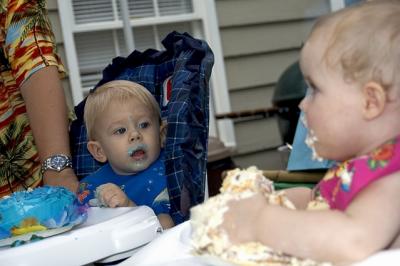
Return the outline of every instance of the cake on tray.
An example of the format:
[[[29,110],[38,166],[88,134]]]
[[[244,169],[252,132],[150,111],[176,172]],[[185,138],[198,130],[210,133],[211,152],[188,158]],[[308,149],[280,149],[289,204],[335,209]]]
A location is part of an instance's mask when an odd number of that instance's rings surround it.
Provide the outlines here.
[[[55,187],[45,186],[31,190],[14,192],[10,195],[0,199],[0,240],[20,236],[26,234],[44,231],[79,224],[86,220],[87,216],[87,207],[80,205],[74,193],[63,187]]]
[[[295,207],[285,195],[283,191],[274,191],[273,182],[264,177],[261,171],[255,167],[251,167],[245,170],[236,169],[228,172],[224,180],[219,194],[210,198],[205,202],[192,208],[190,222],[192,226],[192,243],[194,254],[199,256],[217,258],[224,262],[230,263],[234,265],[259,266],[276,266],[280,265],[303,266],[323,266],[332,265],[329,263],[318,263],[312,260],[299,258],[275,251],[268,247],[258,242],[252,242],[236,245],[231,244],[227,235],[224,231],[219,228],[223,221],[224,214],[228,208],[227,203],[232,200],[237,200],[250,197],[258,193],[262,193],[270,204],[278,205],[295,210]]]

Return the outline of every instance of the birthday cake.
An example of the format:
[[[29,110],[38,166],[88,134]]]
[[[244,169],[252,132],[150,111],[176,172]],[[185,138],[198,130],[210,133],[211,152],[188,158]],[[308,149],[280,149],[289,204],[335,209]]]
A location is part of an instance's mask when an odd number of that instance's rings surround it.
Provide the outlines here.
[[[223,219],[224,214],[228,209],[228,202],[232,200],[238,200],[250,197],[259,192],[264,195],[269,204],[278,205],[291,209],[295,209],[295,207],[282,191],[275,191],[272,182],[263,176],[262,172],[254,167],[244,170],[236,169],[228,172],[227,176],[224,180],[219,194],[210,198],[204,203],[191,208],[192,243],[194,254],[204,257],[216,258],[234,265],[276,266],[279,265],[304,266],[331,265],[328,263],[318,263],[312,260],[299,258],[276,251],[258,242],[251,242],[235,245],[230,242],[228,236],[225,231],[220,229]]]
[[[37,188],[33,190],[15,192],[9,196],[4,197],[0,201],[0,240],[30,233],[43,231],[68,226],[72,226],[83,222],[87,217],[87,208],[80,205],[75,195],[64,187],[54,187],[46,186]]]

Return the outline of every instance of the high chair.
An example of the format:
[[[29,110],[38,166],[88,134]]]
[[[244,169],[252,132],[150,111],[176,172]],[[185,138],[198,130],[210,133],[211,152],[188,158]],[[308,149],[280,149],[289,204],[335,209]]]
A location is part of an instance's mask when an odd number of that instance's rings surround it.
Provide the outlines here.
[[[196,39],[186,33],[170,32],[162,42],[166,50],[160,51],[149,49],[143,52],[135,51],[125,58],[117,57],[103,70],[103,77],[93,90],[106,82],[117,79],[134,81],[144,86],[154,95],[160,106],[162,119],[166,120],[168,125],[166,143],[164,148],[167,183],[171,206],[171,215],[177,225],[189,218],[189,207],[204,201],[205,192],[209,111],[209,80],[213,63],[213,54],[206,42]],[[128,257],[161,234],[162,229],[152,209],[146,206],[110,208],[89,208],[88,218],[86,222],[63,233],[35,242],[16,247],[0,247],[0,265],[83,265],[97,261],[107,263]],[[80,179],[102,166],[92,158],[86,147],[86,131],[83,119],[85,100],[75,107],[76,118],[71,125],[71,147],[73,158],[73,165]]]
[[[171,32],[162,42],[166,49],[165,51],[160,51],[149,49],[143,52],[135,51],[125,58],[120,57],[114,58],[111,64],[104,69],[102,78],[92,91],[106,82],[118,79],[134,81],[142,85],[152,93],[160,106],[162,119],[167,121],[167,135],[165,147],[165,166],[172,211],[171,214],[176,224],[188,219],[188,209],[204,200],[207,152],[209,113],[209,80],[214,59],[212,51],[204,41],[198,40],[185,33]],[[102,165],[94,160],[86,148],[87,138],[83,118],[85,100],[74,108],[77,118],[71,125],[71,141],[73,166],[78,177],[82,177],[92,173]]]

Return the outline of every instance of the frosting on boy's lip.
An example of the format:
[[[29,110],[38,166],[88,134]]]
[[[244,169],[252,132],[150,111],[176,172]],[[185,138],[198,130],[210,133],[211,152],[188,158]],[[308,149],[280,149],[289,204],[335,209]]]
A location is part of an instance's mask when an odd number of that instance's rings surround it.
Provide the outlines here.
[[[141,160],[145,158],[146,153],[147,149],[146,145],[137,145],[139,146],[132,147],[128,149],[128,155],[132,158],[136,160]]]
[[[145,155],[145,151],[143,150],[137,150],[131,154],[131,157],[136,160],[138,160],[142,159]]]

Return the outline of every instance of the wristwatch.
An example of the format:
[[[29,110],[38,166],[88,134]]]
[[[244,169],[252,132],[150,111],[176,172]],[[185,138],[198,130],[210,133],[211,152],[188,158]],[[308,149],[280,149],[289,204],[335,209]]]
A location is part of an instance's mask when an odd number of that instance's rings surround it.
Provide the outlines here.
[[[68,168],[66,167],[72,168],[72,161],[70,157],[66,155],[62,154],[56,154],[45,159],[42,164],[41,167],[41,174],[48,170],[51,170],[55,171],[60,172],[66,168]]]

